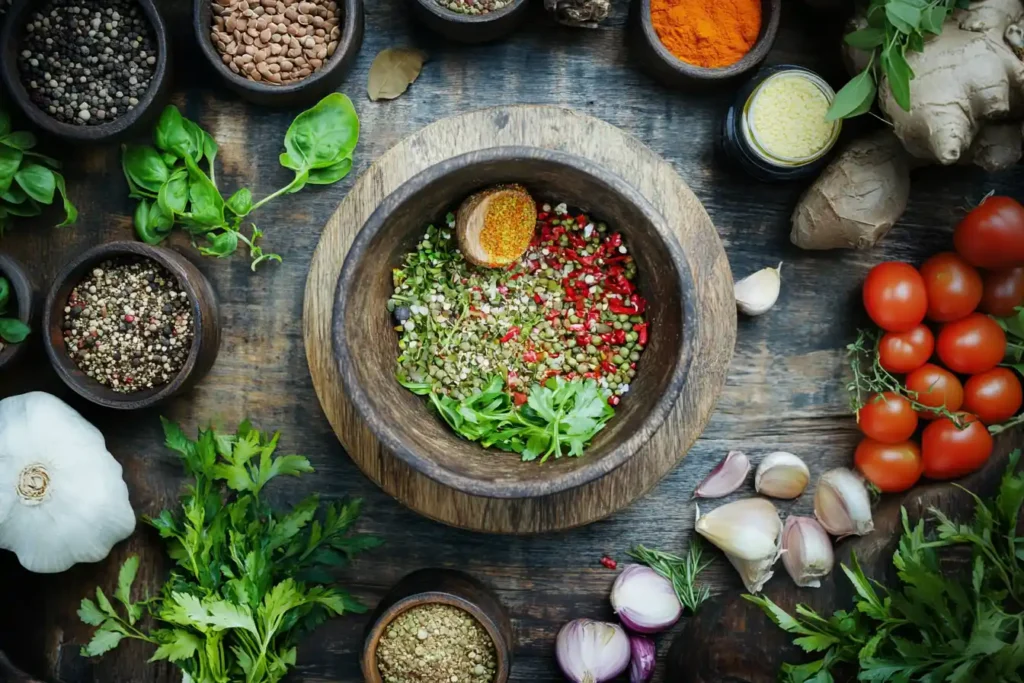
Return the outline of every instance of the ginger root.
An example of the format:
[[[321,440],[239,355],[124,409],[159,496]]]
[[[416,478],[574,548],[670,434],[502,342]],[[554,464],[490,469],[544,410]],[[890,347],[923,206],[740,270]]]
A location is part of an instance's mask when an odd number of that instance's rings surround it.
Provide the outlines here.
[[[842,248],[866,249],[872,246],[884,236],[905,211],[909,197],[911,161],[900,141],[889,131],[882,132],[854,141],[838,155],[801,198],[792,216],[791,242],[800,248],[819,250]]]

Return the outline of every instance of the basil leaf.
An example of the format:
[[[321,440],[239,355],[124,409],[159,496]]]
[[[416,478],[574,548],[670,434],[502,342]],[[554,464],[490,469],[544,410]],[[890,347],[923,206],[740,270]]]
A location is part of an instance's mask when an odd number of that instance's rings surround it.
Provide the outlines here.
[[[832,105],[828,112],[826,117],[829,121],[856,116],[870,110],[877,92],[877,89],[871,69],[869,67],[848,82],[836,95]]]
[[[307,170],[296,172],[296,177],[288,190],[288,194],[299,192],[307,184],[310,172]]]
[[[327,185],[335,183],[348,175],[352,167],[352,158],[346,158],[340,162],[331,166],[320,169],[311,169],[308,174],[307,183],[315,185]]]
[[[228,209],[237,216],[241,217],[246,215],[251,211],[253,203],[251,191],[247,188],[241,188],[228,199],[226,205]]]
[[[186,170],[182,169],[173,173],[160,189],[158,196],[158,202],[165,213],[173,216],[185,212],[189,197],[189,184]]]
[[[136,185],[152,193],[158,193],[170,176],[170,171],[157,150],[149,146],[130,145],[123,147],[122,158],[122,164],[125,175]]]
[[[6,308],[10,298],[10,285],[7,278],[0,276],[0,314],[6,313]]]
[[[11,128],[11,124],[9,115],[4,111],[0,109],[0,136],[6,136],[10,132]]]
[[[858,49],[865,50],[871,50],[884,44],[885,38],[885,33],[882,29],[876,28],[865,28],[848,34],[843,38],[846,44]]]
[[[20,320],[13,318],[0,318],[0,336],[5,342],[13,344],[20,343],[27,337],[30,332],[30,328]]]
[[[203,131],[203,152],[211,166],[211,167],[218,153],[219,148],[215,140],[207,132]]]
[[[302,169],[301,163],[294,159],[287,153],[282,153],[279,157],[279,163],[284,167],[289,169],[298,171]]]
[[[238,244],[238,233],[232,230],[228,230],[220,233],[206,235],[206,239],[210,243],[210,247],[199,247],[200,253],[206,256],[214,256],[220,258],[224,258],[230,256],[237,250]]]
[[[190,155],[190,150],[193,144],[191,136],[185,127],[184,120],[179,110],[173,105],[169,105],[162,113],[155,132],[155,142],[158,148],[167,153],[172,153],[181,159]]]
[[[182,124],[189,138],[189,142],[187,150],[189,156],[197,163],[203,158],[206,147],[205,139],[207,135],[198,125],[189,119],[182,117]]]
[[[178,161],[178,157],[171,153],[161,152],[160,155],[162,160],[169,169],[173,169]]]
[[[327,168],[350,156],[358,141],[359,131],[359,121],[351,100],[343,94],[333,92],[312,108],[298,115],[289,127],[285,137],[284,145],[289,158],[305,169]]]
[[[216,227],[224,224],[224,200],[207,175],[202,172],[191,158],[187,157],[185,159],[190,181],[189,188],[190,212],[185,216],[200,226]]]
[[[937,5],[922,11],[921,24],[922,29],[935,35],[939,35],[942,31],[943,24],[947,16],[949,11],[946,7]]]
[[[49,169],[39,164],[26,164],[15,175],[15,179],[28,196],[44,204],[52,204],[56,183],[53,172]]]
[[[890,89],[898,105],[907,112],[911,107],[910,81],[913,77],[913,72],[907,63],[902,51],[902,47],[894,47],[890,49],[883,50],[881,63]]]
[[[24,191],[18,185],[12,185],[5,191],[0,193],[0,199],[10,204],[23,204],[28,198]]]
[[[0,189],[6,189],[21,165],[24,155],[21,150],[14,148],[0,145]]]
[[[39,203],[29,197],[25,203],[8,205],[4,207],[8,215],[23,217],[33,217],[42,214],[42,209]]]
[[[63,208],[65,215],[65,220],[61,223],[56,227],[66,227],[76,222],[78,215],[77,209],[68,198],[64,179],[61,174],[54,172],[54,176],[57,190],[62,198]]]
[[[906,2],[906,0],[895,0],[885,5],[885,11],[886,17],[893,26],[902,33],[909,35],[917,31],[921,24],[921,9]]]
[[[34,147],[37,142],[36,137],[30,132],[16,132],[8,134],[4,137],[0,138],[0,144],[22,150],[28,150]]]
[[[156,245],[165,239],[173,224],[173,219],[167,216],[158,203],[144,199],[139,202],[134,215],[134,224],[138,237],[147,244]]]

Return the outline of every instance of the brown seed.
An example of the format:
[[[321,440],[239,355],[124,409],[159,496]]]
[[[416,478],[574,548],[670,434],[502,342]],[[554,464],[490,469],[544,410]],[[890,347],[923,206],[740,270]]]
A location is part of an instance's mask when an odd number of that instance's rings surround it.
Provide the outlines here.
[[[244,47],[244,53],[249,56],[254,56],[258,49],[253,45],[248,45]]]
[[[304,1],[300,1],[298,5],[298,9],[300,13],[306,14],[310,13],[314,7],[311,3]]]
[[[319,69],[323,64],[323,60],[314,58],[308,61],[309,66],[315,69]]]
[[[297,24],[293,24],[288,27],[288,33],[292,36],[297,36],[299,32],[299,27]]]
[[[254,41],[253,37],[247,34],[246,34],[242,36],[242,40],[244,44],[249,45],[253,45]]]
[[[274,64],[279,63],[282,59],[282,57],[278,56],[272,56],[265,60],[267,64]]]
[[[304,78],[308,76],[312,73],[310,68],[306,67],[308,68],[303,68],[294,73],[296,78],[299,79]]]
[[[282,38],[281,34],[274,34],[271,38],[271,43],[273,44],[277,44],[281,43],[283,39]]]
[[[254,56],[253,56],[255,61],[260,62],[265,61],[268,56],[268,49],[261,49],[256,52]]]
[[[328,48],[325,46],[319,46],[316,51],[315,58],[322,60],[326,59],[328,56]]]
[[[246,35],[247,35],[253,38],[256,38],[260,36],[260,32],[254,26],[250,26],[246,31]]]
[[[248,74],[247,74],[249,78],[253,80],[258,82],[263,80],[262,74],[261,74],[255,69]]]
[[[271,73],[267,78],[273,83],[279,84],[282,82],[280,74],[276,73]]]
[[[330,33],[330,37],[331,41],[336,41],[340,39],[340,27],[334,27]]]
[[[337,47],[338,43],[337,41],[332,41],[327,47],[326,56],[329,57],[333,56]]]
[[[236,28],[232,33],[233,38],[236,43],[242,43],[242,34],[240,30]]]
[[[298,20],[298,14],[294,7],[288,7],[284,13],[285,18],[293,22]]]
[[[275,43],[271,43],[269,47],[270,54],[275,56],[281,54],[284,48],[279,44]]]
[[[276,8],[270,7],[272,8],[266,8],[265,12],[266,12],[267,15],[272,15],[277,16],[278,12]]]
[[[292,49],[296,49],[301,48],[301,45],[296,37],[290,37],[289,40],[289,47]]]
[[[261,32],[267,28],[269,24],[269,20],[265,16],[258,19],[256,25],[257,29]]]
[[[255,17],[260,18],[265,17],[266,11],[262,6],[258,6],[252,11]]]
[[[272,64],[269,64],[268,68],[271,73],[276,74],[280,72],[281,70],[280,64],[276,63]]]
[[[269,42],[273,34],[269,28],[263,30],[259,35],[260,40],[265,44]]]
[[[229,67],[234,73],[239,74],[240,72],[239,66],[236,63],[232,62],[228,64]]]
[[[276,7],[277,3],[276,0],[262,0],[261,4],[264,8],[275,7]]]
[[[306,59],[302,56],[298,56],[293,60],[295,67],[300,68],[306,65],[307,63]]]
[[[279,63],[280,71],[287,72],[292,71],[294,65],[291,61],[287,60],[283,60]]]
[[[259,63],[256,67],[258,72],[265,76],[270,75],[269,64],[265,63]]]
[[[317,28],[314,33],[315,37],[322,39],[325,38],[326,36],[326,31],[322,28]],[[322,40],[320,41],[317,42],[323,42]]]
[[[232,60],[232,56],[228,54],[222,54],[222,61],[225,65],[230,64]]]
[[[310,17],[304,14],[299,16],[298,21],[299,25],[305,26],[310,23]]]
[[[236,31],[237,24],[237,20],[233,17],[229,17],[225,22],[225,27],[227,31],[232,32]]]
[[[286,54],[290,58],[299,57],[302,53],[301,48],[293,48],[288,50]]]

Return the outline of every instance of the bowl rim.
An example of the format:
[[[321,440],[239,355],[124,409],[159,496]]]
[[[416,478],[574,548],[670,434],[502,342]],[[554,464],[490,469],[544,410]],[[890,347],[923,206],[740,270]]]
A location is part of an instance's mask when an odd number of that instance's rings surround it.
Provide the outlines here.
[[[34,316],[36,303],[34,287],[23,265],[12,256],[0,252],[0,277],[7,277],[17,305],[17,319],[31,327]],[[4,343],[4,347],[0,352],[0,369],[4,368],[9,363],[13,363],[24,351],[30,338],[17,344]]]
[[[82,397],[98,405],[108,408],[131,410],[152,406],[175,394],[184,386],[198,366],[203,339],[201,325],[218,324],[216,320],[206,320],[201,307],[202,283],[194,283],[189,279],[197,275],[206,280],[197,268],[193,274],[178,259],[192,265],[185,257],[173,250],[131,241],[114,241],[100,244],[88,249],[64,265],[52,282],[44,304],[42,332],[48,358],[55,371],[64,383]],[[174,275],[190,300],[194,324],[192,345],[184,364],[175,377],[146,398],[140,399],[134,394],[116,394],[116,398],[109,397],[99,390],[112,391],[88,377],[79,378],[74,372],[79,367],[65,352],[57,309],[65,305],[57,299],[59,293],[75,278],[75,283],[70,285],[69,291],[84,277],[85,271],[99,261],[130,257],[147,258],[156,262]]]
[[[479,15],[470,15],[462,14],[440,7],[435,0],[415,0],[421,7],[439,19],[455,24],[467,25],[482,24],[498,20],[513,13],[529,0],[512,0],[504,8]]]
[[[566,151],[531,146],[498,146],[456,156],[434,165],[411,177],[380,203],[358,232],[348,251],[337,281],[332,318],[332,337],[335,359],[344,388],[357,413],[385,449],[414,470],[444,486],[474,496],[505,499],[525,499],[549,496],[578,488],[607,475],[627,462],[663,424],[679,397],[693,358],[693,341],[699,334],[693,275],[680,243],[667,224],[666,220],[640,192],[622,178],[593,161]],[[344,322],[347,310],[347,292],[363,255],[392,212],[422,188],[467,165],[522,159],[548,161],[578,169],[625,197],[650,221],[675,267],[684,333],[675,355],[676,360],[665,391],[660,395],[642,420],[641,425],[605,456],[557,476],[525,482],[499,482],[483,480],[454,472],[419,454],[402,439],[394,425],[382,418],[360,382],[353,363]],[[536,463],[521,463],[525,466],[541,466]]]
[[[33,9],[33,0],[16,0],[9,9],[0,36],[0,45],[9,46],[16,58],[0,66],[0,73],[12,97],[33,123],[53,135],[82,142],[100,142],[124,132],[145,116],[157,100],[169,75],[170,53],[170,44],[167,26],[153,0],[132,0],[140,5],[155,35],[157,46],[157,62],[149,87],[132,110],[111,122],[97,125],[74,125],[59,121],[38,107],[31,99],[26,88],[22,82],[17,63],[17,52],[20,45],[20,31],[23,26],[27,13]]]
[[[253,81],[232,71],[222,62],[221,54],[214,46],[210,37],[210,22],[212,22],[212,7],[211,0],[193,0],[193,26],[197,42],[203,55],[221,77],[225,78],[230,84],[260,95],[279,95],[284,96],[302,92],[315,87],[339,68],[343,68],[346,61],[343,57],[356,45],[362,41],[359,37],[360,24],[363,20],[362,0],[337,0],[344,13],[343,27],[335,53],[327,59],[323,68],[307,77],[288,85],[268,85],[261,82]]]
[[[679,59],[666,48],[654,28],[651,18],[651,0],[641,0],[639,5],[642,31],[644,38],[661,61],[667,66],[680,74],[693,79],[707,81],[727,80],[743,74],[758,66],[768,55],[777,37],[781,16],[781,0],[763,0],[763,5],[767,4],[770,9],[764,34],[752,45],[750,50],[738,61],[726,66],[710,68],[691,64]]]

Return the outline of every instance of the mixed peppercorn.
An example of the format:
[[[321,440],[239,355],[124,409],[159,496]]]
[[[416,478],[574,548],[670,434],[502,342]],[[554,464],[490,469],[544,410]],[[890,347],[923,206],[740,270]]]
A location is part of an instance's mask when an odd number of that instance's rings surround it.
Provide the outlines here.
[[[636,264],[619,233],[581,213],[572,213],[564,205],[539,207],[535,235],[524,257],[505,269],[479,268],[466,262],[453,237],[455,218],[449,213],[445,227],[430,226],[415,251],[407,256],[405,266],[394,271],[395,292],[387,304],[395,319],[400,337],[399,378],[402,382],[430,384],[433,392],[460,400],[483,390],[492,376],[502,377],[517,406],[526,403],[530,387],[556,376],[568,381],[594,379],[611,406],[617,405],[636,374],[637,363],[648,342],[648,324],[644,316],[646,303],[635,287]]]

